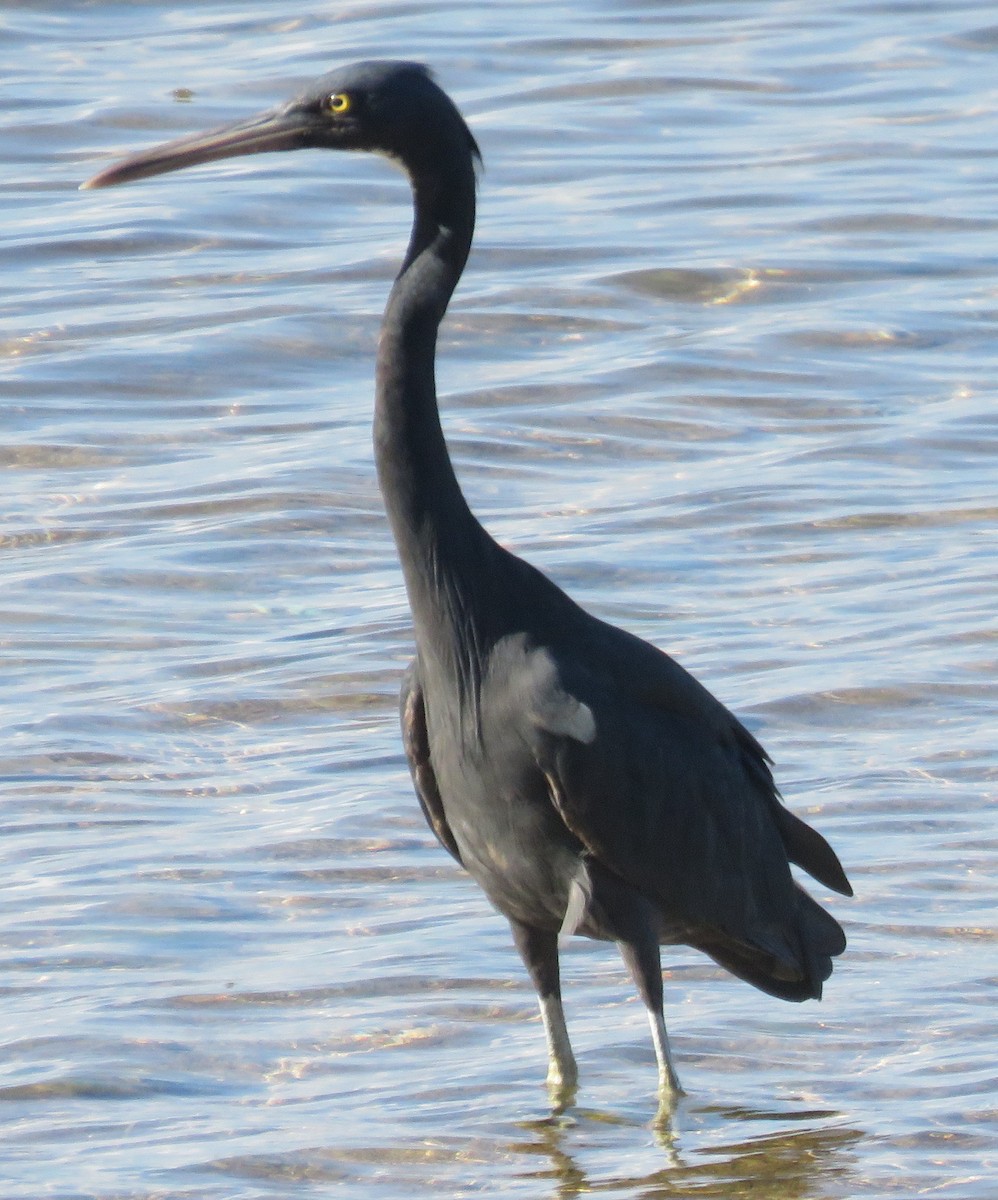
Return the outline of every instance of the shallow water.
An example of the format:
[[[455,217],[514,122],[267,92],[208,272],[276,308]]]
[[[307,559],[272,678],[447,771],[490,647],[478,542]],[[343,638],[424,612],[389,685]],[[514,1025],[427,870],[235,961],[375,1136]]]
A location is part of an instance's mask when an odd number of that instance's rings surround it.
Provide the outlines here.
[[[341,1184],[357,1197],[448,1196],[991,1197],[995,1170],[995,630],[998,32],[992,4],[706,3],[360,3],[294,8],[270,0],[178,7],[149,3],[7,4],[0,18],[7,99],[3,112],[2,541],[3,892],[0,901],[0,1172],[4,1198],[320,1195]],[[577,1106],[553,1115],[543,1088],[543,1034],[507,929],[421,824],[400,751],[394,697],[411,645],[405,599],[374,476],[369,441],[373,353],[381,307],[408,233],[406,183],[378,161],[316,153],[238,161],[101,193],[75,189],[114,155],[263,108],[331,65],[377,54],[428,60],[468,114],[485,155],[476,246],[440,343],[445,424],[466,492],[489,527],[598,613],[666,646],[740,714],[769,748],[789,803],[830,837],[856,885],[854,900],[825,897],[851,939],[820,1005],[786,1006],[748,989],[685,948],[667,952],[667,1018],[687,1095],[669,1133],[653,1130],[655,1068],[643,1013],[611,948],[575,941],[564,955],[568,1014],[583,1073]]]

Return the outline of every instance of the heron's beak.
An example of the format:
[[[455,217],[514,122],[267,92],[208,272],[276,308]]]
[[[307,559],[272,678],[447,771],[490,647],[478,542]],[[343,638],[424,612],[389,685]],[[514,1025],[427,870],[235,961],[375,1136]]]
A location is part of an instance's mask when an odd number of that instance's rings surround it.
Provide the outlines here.
[[[80,185],[81,189],[96,189],[230,157],[272,151],[297,149],[312,144],[316,118],[314,114],[297,105],[289,105],[260,114],[253,118],[224,126],[204,133],[187,136],[125,158]]]

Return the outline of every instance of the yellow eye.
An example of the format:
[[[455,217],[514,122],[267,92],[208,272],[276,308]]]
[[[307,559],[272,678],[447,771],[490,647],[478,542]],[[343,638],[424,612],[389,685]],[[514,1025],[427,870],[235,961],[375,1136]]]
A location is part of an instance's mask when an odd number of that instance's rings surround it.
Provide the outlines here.
[[[349,111],[352,103],[350,96],[344,93],[337,93],[329,96],[326,101],[326,106],[328,111],[337,115],[341,115]]]

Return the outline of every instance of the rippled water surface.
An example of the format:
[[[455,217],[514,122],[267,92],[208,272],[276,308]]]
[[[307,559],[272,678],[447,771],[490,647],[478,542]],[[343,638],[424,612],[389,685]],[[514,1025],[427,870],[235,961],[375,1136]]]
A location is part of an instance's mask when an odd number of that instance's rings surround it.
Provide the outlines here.
[[[998,374],[998,25],[992,3],[521,2],[180,5],[75,1],[6,4],[0,14],[4,238],[0,703],[4,890],[0,902],[0,1179],[5,1200],[23,1197],[451,1196],[992,1197],[995,1189],[996,389]],[[596,612],[666,646],[744,718],[774,756],[787,801],[835,844],[857,888],[853,901],[823,895],[851,939],[820,1005],[781,1005],[682,948],[666,952],[667,1017],[686,1090],[671,1132],[653,1129],[655,1067],[643,1012],[612,948],[576,940],[564,953],[568,1014],[583,1073],[576,1107],[553,1115],[543,1087],[543,1035],[506,927],[422,825],[400,751],[394,697],[412,645],[404,593],[375,481],[369,440],[373,355],[381,307],[408,234],[408,188],[382,161],[315,153],[235,161],[100,193],[75,189],[114,155],[269,106],[330,65],[385,54],[429,61],[467,114],[484,151],[478,239],[439,346],[445,423],[464,488],[487,525]]]

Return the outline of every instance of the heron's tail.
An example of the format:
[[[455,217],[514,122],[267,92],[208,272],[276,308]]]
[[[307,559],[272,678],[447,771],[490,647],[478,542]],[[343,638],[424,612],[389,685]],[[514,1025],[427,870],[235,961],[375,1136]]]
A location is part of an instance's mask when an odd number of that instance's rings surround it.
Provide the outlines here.
[[[795,885],[796,908],[785,934],[786,953],[778,953],[761,945],[750,945],[726,936],[719,930],[711,930],[710,936],[696,942],[697,947],[734,975],[775,997],[795,1002],[821,998],[823,982],[832,974],[832,959],[846,948],[846,937],[839,923],[802,888]]]

